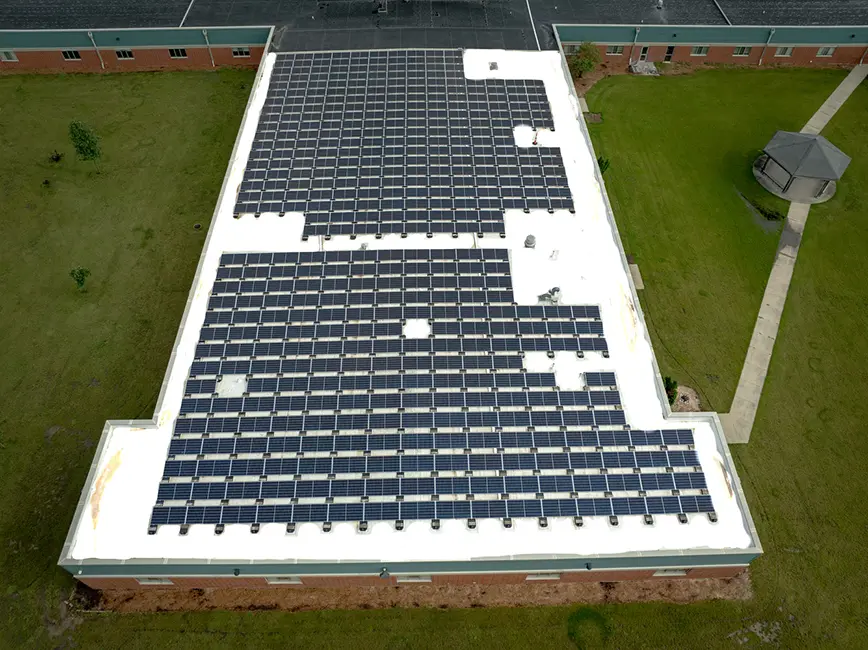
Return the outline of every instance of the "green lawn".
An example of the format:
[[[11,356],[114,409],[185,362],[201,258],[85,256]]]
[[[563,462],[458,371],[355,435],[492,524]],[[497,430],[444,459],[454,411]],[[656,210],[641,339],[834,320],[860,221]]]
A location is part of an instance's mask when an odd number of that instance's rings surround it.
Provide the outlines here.
[[[705,70],[689,76],[666,76],[658,78],[611,77],[593,87],[586,97],[591,110],[602,113],[603,123],[590,126],[596,152],[612,161],[605,179],[626,252],[634,256],[647,286],[641,298],[662,372],[699,390],[705,405],[722,413],[729,410],[777,243],[779,228],[754,214],[741,195],[786,214],[786,203],[764,192],[754,180],[749,165],[778,128],[798,131],[844,76],[844,71],[799,70],[770,71],[740,70]]]
[[[834,201],[812,210],[752,443],[733,450],[766,553],[752,568],[755,599],[745,603],[711,602],[682,607],[657,603],[598,607],[330,612],[208,612],[184,614],[88,615],[78,625],[64,629],[58,606],[73,581],[54,565],[105,418],[147,417],[151,415],[204,235],[192,223],[208,223],[251,79],[246,72],[87,77],[0,77],[0,143],[9,155],[0,158],[0,273],[8,290],[0,306],[0,461],[1,647],[144,648],[354,647],[555,648],[861,648],[868,638],[868,580],[860,562],[866,551],[864,519],[866,440],[860,426],[866,419],[868,344],[860,326],[868,318],[865,249],[868,244],[868,140],[863,133],[868,106],[868,87],[860,88],[824,133],[855,158]],[[776,128],[798,128],[838,81],[841,72],[712,72],[661,79],[618,78],[602,82],[591,95],[591,106],[606,118],[592,134],[613,164],[606,177],[627,250],[637,256],[649,288],[641,296],[655,326],[658,355],[663,341],[681,357],[661,362],[680,379],[711,373],[721,378],[702,387],[714,400],[729,402],[775,245],[776,235],[762,232],[732,187],[754,193],[743,166]],[[87,120],[103,135],[105,154],[99,168],[72,160],[64,132],[71,118]],[[66,272],[77,263],[92,269],[88,292],[79,295]],[[46,161],[55,146],[68,154],[57,169]],[[678,163],[694,184],[680,182],[672,150],[686,156]],[[750,626],[776,640],[762,643]],[[727,339],[708,344],[712,333]]]
[[[0,464],[0,557],[3,588],[0,593],[0,648],[55,644],[45,635],[45,618],[55,616],[59,596],[67,596],[72,582],[54,567],[105,420],[151,417],[171,349],[252,80],[252,72],[228,71],[216,73],[184,73],[0,77],[0,278],[5,290],[0,305]],[[76,161],[66,131],[72,118],[91,124],[102,138],[103,156],[98,164]],[[91,269],[85,293],[79,293],[68,273],[77,264]],[[55,148],[66,155],[58,165],[48,161]]]

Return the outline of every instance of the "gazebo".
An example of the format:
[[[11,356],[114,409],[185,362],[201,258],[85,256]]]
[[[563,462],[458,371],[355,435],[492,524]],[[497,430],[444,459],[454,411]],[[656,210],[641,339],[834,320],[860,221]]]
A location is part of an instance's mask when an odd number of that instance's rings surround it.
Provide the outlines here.
[[[841,176],[852,159],[820,135],[778,131],[765,147],[762,154],[754,163],[753,172],[758,181],[769,191],[785,200],[806,203],[819,203],[830,199],[835,191],[835,183]]]

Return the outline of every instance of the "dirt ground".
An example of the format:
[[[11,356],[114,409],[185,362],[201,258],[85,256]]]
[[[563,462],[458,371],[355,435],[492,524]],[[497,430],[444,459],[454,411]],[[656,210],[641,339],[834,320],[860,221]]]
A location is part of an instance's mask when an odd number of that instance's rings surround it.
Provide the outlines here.
[[[690,387],[683,385],[679,385],[677,391],[676,400],[672,407],[672,411],[677,412],[698,412],[702,411],[700,400],[697,391]]]
[[[747,600],[753,596],[748,569],[734,578],[691,580],[685,579],[592,583],[540,582],[509,585],[412,585],[346,588],[313,588],[273,587],[258,589],[203,589],[185,590],[149,589],[145,591],[103,591],[94,609],[102,611],[139,612],[225,610],[261,610],[302,611],[340,609],[510,607],[659,601],[674,603],[687,603],[712,599]]]

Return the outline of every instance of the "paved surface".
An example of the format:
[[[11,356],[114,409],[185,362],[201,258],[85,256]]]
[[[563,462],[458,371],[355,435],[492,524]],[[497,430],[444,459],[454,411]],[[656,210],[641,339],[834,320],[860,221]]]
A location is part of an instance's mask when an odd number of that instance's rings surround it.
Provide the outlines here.
[[[819,134],[854,90],[868,75],[868,63],[854,67],[848,75],[812,117],[800,132],[807,134]]]
[[[804,203],[792,202],[790,206],[772,269],[763,298],[730,412],[720,416],[728,443],[747,443],[750,437],[772,355],[810,206]],[[802,133],[819,134],[854,90],[868,76],[868,65],[861,65],[854,68],[811,118],[802,130]]]
[[[555,23],[614,24],[687,24],[726,25],[725,14],[733,24],[823,25],[864,24],[868,15],[868,0],[718,0],[720,10],[713,0],[665,0],[663,10],[657,10],[653,0],[387,0],[387,13],[377,13],[377,0],[192,0],[102,0],[0,0],[0,29],[54,29],[164,27],[186,26],[195,27],[238,25],[276,25],[280,35],[278,46],[283,50],[360,49],[404,47],[464,47],[537,49],[537,37],[543,50],[556,48],[551,25]],[[533,15],[534,27],[529,19],[529,8]]]
[[[791,203],[770,276],[767,285],[730,412],[720,416],[729,443],[745,443],[749,440],[770,362],[807,217],[810,205],[799,203]]]

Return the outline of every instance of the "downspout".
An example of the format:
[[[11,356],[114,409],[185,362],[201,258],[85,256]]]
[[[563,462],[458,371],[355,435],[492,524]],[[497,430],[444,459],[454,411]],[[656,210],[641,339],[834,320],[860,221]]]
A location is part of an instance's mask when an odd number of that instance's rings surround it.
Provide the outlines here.
[[[629,59],[627,64],[633,64],[633,56],[635,48],[641,28],[637,26],[635,29],[634,39],[631,47]]]
[[[100,62],[102,70],[105,70],[105,65],[99,49],[96,44],[95,40],[91,31],[88,31],[87,34],[93,45],[95,52],[96,52]]]
[[[775,32],[775,28],[771,28],[769,32],[768,38],[762,50],[758,65],[761,66],[763,62],[763,60],[766,50],[769,45],[772,38]]]
[[[211,62],[212,68],[216,67],[211,47],[207,32],[207,29],[203,29],[202,31]]]
[[[868,49],[867,47],[861,58],[860,59],[859,65],[862,65],[866,57],[867,55],[868,57]]]

